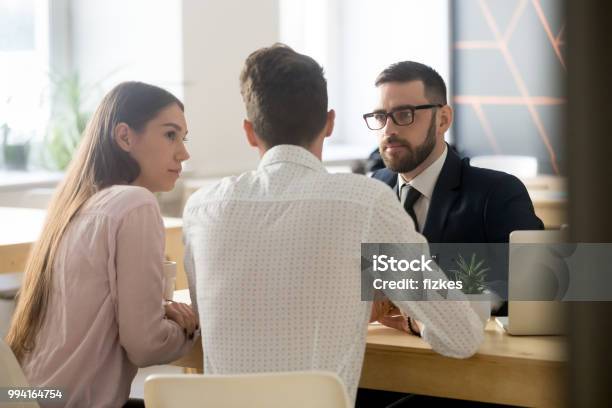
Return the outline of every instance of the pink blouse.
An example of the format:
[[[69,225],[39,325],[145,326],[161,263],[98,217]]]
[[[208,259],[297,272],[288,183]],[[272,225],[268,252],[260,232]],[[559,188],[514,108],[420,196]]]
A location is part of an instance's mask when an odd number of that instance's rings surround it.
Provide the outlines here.
[[[131,383],[139,367],[170,362],[187,353],[193,345],[178,324],[166,318],[162,302],[163,283],[162,266],[164,255],[165,231],[157,202],[153,194],[144,188],[131,186],[114,186],[94,194],[71,222],[62,238],[54,265],[52,291],[43,325],[37,337],[35,349],[24,358],[23,369],[31,386],[57,387],[64,389],[65,407],[121,407],[129,397]]]

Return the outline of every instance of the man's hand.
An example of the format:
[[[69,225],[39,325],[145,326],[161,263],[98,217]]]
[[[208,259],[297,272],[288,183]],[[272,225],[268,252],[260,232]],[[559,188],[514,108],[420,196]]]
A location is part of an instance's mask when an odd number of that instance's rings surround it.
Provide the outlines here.
[[[384,316],[389,315],[394,315],[400,313],[399,309],[388,299],[386,297],[381,300],[373,301],[371,314],[370,318],[370,322],[373,322],[377,321]]]
[[[370,318],[370,322],[378,321],[383,325],[394,329],[409,333],[412,333],[408,324],[408,316],[404,316],[399,309],[389,299],[385,298],[382,300],[373,302],[372,310]],[[420,332],[420,327],[414,319],[412,319],[412,327],[415,331]]]

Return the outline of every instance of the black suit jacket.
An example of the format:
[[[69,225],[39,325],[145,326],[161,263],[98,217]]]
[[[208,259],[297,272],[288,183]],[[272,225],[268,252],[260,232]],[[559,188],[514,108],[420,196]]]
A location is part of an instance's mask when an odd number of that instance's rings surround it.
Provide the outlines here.
[[[532,230],[543,229],[543,223],[535,214],[532,202],[523,183],[517,178],[507,173],[470,166],[468,158],[461,159],[449,145],[447,156],[433,192],[424,228],[421,232],[430,243],[499,243],[508,242],[510,233],[515,230]],[[375,172],[372,177],[382,181],[397,191],[397,174],[385,168]]]

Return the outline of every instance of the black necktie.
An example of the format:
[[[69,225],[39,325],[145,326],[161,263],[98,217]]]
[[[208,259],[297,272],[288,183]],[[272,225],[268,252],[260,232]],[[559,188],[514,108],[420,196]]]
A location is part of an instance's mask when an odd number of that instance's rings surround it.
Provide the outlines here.
[[[413,220],[415,225],[415,229],[420,232],[419,224],[418,224],[416,215],[413,207],[415,203],[422,194],[415,188],[407,184],[402,187],[404,188],[408,188],[408,192],[405,199],[404,203],[404,207],[406,211],[410,216]]]

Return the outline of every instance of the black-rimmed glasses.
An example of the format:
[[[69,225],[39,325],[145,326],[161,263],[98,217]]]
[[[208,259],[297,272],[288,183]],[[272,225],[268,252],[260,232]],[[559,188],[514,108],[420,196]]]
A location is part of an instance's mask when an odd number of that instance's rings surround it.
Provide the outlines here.
[[[435,108],[445,106],[441,104],[426,104],[416,106],[406,105],[387,113],[385,112],[375,112],[364,114],[363,117],[369,129],[374,130],[379,130],[385,127],[389,116],[395,124],[399,126],[408,126],[414,122],[415,112],[417,110]]]

